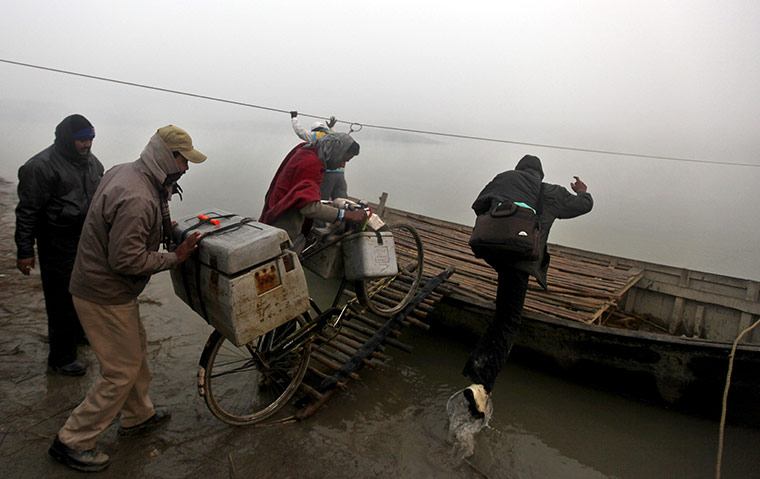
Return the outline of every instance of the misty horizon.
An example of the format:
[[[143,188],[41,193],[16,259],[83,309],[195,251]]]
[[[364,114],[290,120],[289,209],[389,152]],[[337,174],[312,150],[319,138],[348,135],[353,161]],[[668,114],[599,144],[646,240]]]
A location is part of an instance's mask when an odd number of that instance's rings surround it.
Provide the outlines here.
[[[335,2],[321,6],[299,1],[281,5],[231,2],[211,8],[192,1],[180,4],[135,2],[128,7],[91,2],[77,8],[37,2],[1,6],[0,58],[254,104],[368,124],[560,146],[756,165],[736,166],[669,161],[379,130],[367,127],[353,134],[363,149],[346,171],[350,194],[373,201],[388,191],[390,206],[469,225],[473,224],[472,200],[493,175],[513,167],[525,153],[541,157],[547,181],[568,187],[575,175],[584,180],[595,200],[594,211],[580,218],[555,223],[549,242],[625,257],[760,281],[760,217],[753,208],[759,202],[760,140],[756,132],[760,76],[760,4],[749,2],[643,2],[634,4],[538,2],[529,6],[478,2],[463,10],[460,3],[392,2],[379,6]],[[186,129],[209,161],[193,167],[182,180],[186,199],[171,204],[175,217],[211,206],[258,216],[270,179],[285,154],[298,142],[287,114],[209,101],[0,63],[0,176],[15,183],[18,166],[52,143],[55,126],[68,114],[83,113],[97,128],[93,151],[106,167],[136,159],[156,128],[172,123]],[[348,131],[347,123],[338,123],[336,130]],[[44,33],[28,37],[31,29]]]

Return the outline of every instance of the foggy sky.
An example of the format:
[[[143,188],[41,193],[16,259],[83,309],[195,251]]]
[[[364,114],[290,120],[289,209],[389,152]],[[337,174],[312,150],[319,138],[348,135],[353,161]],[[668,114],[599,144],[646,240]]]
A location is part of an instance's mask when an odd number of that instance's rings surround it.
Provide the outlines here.
[[[262,105],[364,123],[564,146],[760,165],[760,139],[757,133],[760,93],[760,3],[753,1],[680,1],[478,2],[219,2],[209,9],[210,2],[29,2],[4,2],[0,7],[0,58]],[[384,190],[390,193],[390,205],[472,225],[470,204],[484,184],[500,171],[511,168],[526,153],[541,157],[547,180],[568,187],[573,175],[581,176],[596,200],[593,212],[581,218],[555,224],[550,241],[594,251],[760,280],[760,217],[758,213],[760,168],[675,162],[380,131],[367,128],[355,135],[363,152],[348,168],[349,193],[373,200]],[[297,141],[290,128],[289,115],[127,87],[0,63],[0,176],[15,182],[17,166],[52,142],[55,125],[69,113],[82,113],[95,124],[97,136],[93,150],[107,167],[135,159],[156,128],[171,123],[187,129],[209,162],[193,167],[183,182],[185,201],[171,204],[177,214],[211,206],[226,207],[255,217],[260,211],[264,192],[280,160]]]

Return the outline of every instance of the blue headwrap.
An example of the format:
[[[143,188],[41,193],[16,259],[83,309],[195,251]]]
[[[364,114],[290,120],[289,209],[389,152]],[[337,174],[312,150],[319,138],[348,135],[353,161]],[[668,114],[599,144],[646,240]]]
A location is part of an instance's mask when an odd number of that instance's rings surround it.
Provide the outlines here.
[[[77,131],[72,134],[73,139],[78,140],[92,140],[95,136],[95,131],[93,126],[90,126]]]

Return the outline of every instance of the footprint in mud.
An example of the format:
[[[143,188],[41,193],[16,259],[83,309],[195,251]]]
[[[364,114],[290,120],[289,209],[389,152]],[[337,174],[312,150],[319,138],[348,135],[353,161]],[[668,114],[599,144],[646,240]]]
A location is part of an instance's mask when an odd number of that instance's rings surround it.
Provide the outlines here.
[[[493,413],[493,405],[490,397],[487,399],[485,415],[482,419],[473,417],[469,410],[468,403],[463,393],[463,389],[453,394],[449,399],[447,403],[446,408],[449,419],[449,425],[448,442],[453,445],[452,455],[451,460],[458,464],[473,455],[475,447],[475,436],[479,431],[488,426],[488,423]]]

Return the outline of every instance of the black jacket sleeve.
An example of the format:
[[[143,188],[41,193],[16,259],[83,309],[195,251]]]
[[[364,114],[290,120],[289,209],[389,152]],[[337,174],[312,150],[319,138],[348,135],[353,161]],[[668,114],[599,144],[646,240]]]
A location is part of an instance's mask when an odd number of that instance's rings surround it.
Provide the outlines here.
[[[18,174],[19,181],[18,190],[19,202],[16,209],[16,223],[15,240],[17,247],[17,259],[34,258],[34,244],[38,225],[44,220],[45,208],[50,198],[52,188],[50,174],[48,170],[42,166],[40,162],[33,158],[19,169]]]
[[[590,193],[584,192],[580,192],[573,194],[563,187],[558,187],[556,201],[557,201],[556,210],[556,217],[559,219],[568,219],[577,217],[590,212],[593,206],[593,199]]]

